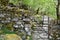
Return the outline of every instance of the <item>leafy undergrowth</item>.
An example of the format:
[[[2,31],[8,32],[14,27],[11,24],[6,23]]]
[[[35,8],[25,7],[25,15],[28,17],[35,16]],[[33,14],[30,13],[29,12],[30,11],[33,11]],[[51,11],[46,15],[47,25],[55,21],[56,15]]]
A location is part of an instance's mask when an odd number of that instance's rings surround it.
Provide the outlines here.
[[[15,34],[15,32],[11,32],[13,31],[7,29],[6,27],[2,27],[2,30],[4,34]]]

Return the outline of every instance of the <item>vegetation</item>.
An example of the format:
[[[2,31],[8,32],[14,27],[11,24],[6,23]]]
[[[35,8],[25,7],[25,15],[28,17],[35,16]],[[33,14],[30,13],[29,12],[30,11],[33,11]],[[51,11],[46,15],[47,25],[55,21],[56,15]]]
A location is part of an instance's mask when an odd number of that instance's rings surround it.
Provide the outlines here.
[[[11,3],[15,4],[19,4],[20,1],[24,4],[31,6],[29,7],[35,10],[36,11],[39,7],[39,15],[41,13],[45,13],[51,17],[55,18],[56,20],[56,9],[57,1],[55,0],[48,0],[50,1],[46,0],[37,0],[39,1],[35,0],[15,0],[17,1],[13,0],[10,0]],[[19,1],[19,2],[18,3],[18,1]]]

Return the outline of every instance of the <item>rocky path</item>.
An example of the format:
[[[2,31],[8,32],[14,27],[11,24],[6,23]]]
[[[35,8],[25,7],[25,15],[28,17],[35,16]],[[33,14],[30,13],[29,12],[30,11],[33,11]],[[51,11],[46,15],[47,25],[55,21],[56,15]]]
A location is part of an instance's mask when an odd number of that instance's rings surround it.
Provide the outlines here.
[[[42,17],[43,23],[42,27],[36,27],[36,29],[33,34],[33,40],[49,40],[48,37],[48,22],[49,24],[48,20],[49,22],[48,16],[44,16]]]

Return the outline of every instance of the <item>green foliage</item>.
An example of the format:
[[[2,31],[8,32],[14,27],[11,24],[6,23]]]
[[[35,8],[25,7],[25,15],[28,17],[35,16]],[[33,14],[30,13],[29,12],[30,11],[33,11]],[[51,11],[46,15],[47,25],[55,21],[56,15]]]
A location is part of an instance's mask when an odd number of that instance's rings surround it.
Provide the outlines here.
[[[2,27],[3,34],[15,34],[15,32],[12,32],[5,27]]]
[[[17,4],[21,1],[23,2],[21,3],[28,5],[33,9],[36,11],[39,7],[40,11],[38,12],[42,13],[40,12],[47,13],[47,15],[49,15],[51,17],[56,18],[56,0],[10,0],[10,2],[14,3],[12,4]]]
[[[9,2],[14,4],[15,5],[19,3],[19,0],[9,0]]]
[[[47,15],[49,15],[51,17],[56,18],[56,0],[37,0],[39,1],[35,0],[28,0],[30,1],[24,0],[24,3],[30,6],[35,10],[37,10],[39,7],[40,11],[38,12],[42,13],[40,12],[47,13]]]

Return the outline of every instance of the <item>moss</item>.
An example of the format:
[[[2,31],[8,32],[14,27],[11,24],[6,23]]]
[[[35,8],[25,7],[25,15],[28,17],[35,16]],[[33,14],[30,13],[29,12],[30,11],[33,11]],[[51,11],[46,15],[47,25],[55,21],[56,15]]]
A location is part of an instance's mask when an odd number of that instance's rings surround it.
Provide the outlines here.
[[[5,6],[8,5],[9,0],[0,0],[0,4]]]
[[[32,40],[32,35],[31,35],[29,40]]]
[[[5,40],[14,40],[12,39],[17,40],[22,40],[21,37],[15,34],[6,34],[5,36]]]

